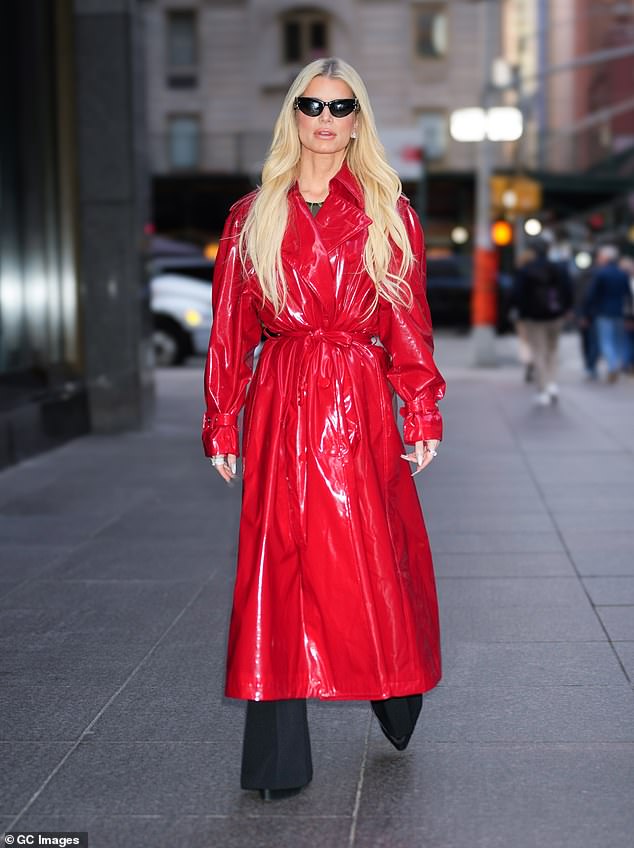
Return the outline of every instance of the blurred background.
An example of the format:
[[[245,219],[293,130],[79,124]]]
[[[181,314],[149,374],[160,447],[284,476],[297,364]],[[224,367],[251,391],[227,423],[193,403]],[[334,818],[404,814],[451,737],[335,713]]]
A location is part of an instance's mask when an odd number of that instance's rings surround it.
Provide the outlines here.
[[[514,332],[510,288],[517,257],[533,237],[546,239],[552,259],[566,264],[575,281],[584,279],[600,244],[616,244],[623,256],[634,256],[634,3],[629,0],[320,0],[309,5],[281,0],[7,0],[0,5],[1,116],[0,139],[0,468],[84,432],[113,432],[141,426],[153,409],[154,368],[183,364],[191,355],[204,355],[211,322],[210,290],[217,238],[231,203],[256,186],[283,96],[300,67],[320,56],[338,55],[356,67],[368,86],[382,142],[423,222],[428,243],[428,293],[435,326],[460,335],[480,328],[478,364],[495,363],[495,336]]]

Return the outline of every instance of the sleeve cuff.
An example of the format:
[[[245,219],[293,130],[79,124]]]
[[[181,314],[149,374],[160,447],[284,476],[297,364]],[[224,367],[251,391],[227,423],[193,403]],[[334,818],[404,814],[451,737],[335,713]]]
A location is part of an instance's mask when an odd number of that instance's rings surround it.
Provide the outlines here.
[[[209,457],[220,454],[232,454],[239,457],[239,434],[237,422],[238,417],[236,414],[204,413],[202,425],[202,439],[205,456]]]
[[[406,444],[412,445],[419,441],[433,439],[442,440],[443,432],[443,424],[441,414],[435,403],[425,405],[422,401],[417,399],[406,403],[400,410],[400,415],[404,417],[403,430],[403,437]]]

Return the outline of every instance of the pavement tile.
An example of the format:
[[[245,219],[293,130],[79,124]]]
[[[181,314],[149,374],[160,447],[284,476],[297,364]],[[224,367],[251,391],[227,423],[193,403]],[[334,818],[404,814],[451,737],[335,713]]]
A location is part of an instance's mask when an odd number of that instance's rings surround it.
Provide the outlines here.
[[[134,506],[153,497],[152,489],[146,486],[141,488],[118,485],[110,487],[96,487],[87,485],[86,481],[74,477],[58,480],[35,491],[30,491],[6,501],[2,504],[1,511],[3,515],[20,515],[36,517],[40,515],[70,515],[81,516],[81,521],[85,520],[87,514],[109,518],[119,515]]]
[[[126,645],[119,639],[105,640],[101,638],[87,639],[82,635],[63,631],[52,631],[47,639],[42,639],[36,634],[21,640],[19,646],[10,651],[2,651],[0,642],[0,675],[14,679],[32,680],[59,677],[68,680],[82,676],[87,673],[116,672],[120,668],[132,670],[143,658],[150,647],[140,642],[133,642]]]
[[[597,508],[601,510],[611,509],[611,505],[605,503],[608,498],[615,498],[614,503],[621,503],[634,497],[631,481],[613,480],[606,474],[604,479],[595,482],[591,489],[579,487],[571,487],[565,476],[558,480],[549,481],[547,485],[541,485],[540,490],[544,495],[545,500],[549,505],[554,506],[559,502],[571,502],[587,508]]]
[[[60,473],[59,463],[54,462],[47,472],[42,466],[42,460],[48,454],[39,454],[15,465],[3,469],[0,473],[0,513],[4,504],[20,496],[37,492],[59,477]]]
[[[588,529],[584,530],[577,529],[575,530],[562,530],[562,535],[574,559],[579,554],[597,553],[606,559],[611,559],[614,554],[629,553],[630,561],[634,564],[634,529],[618,531],[605,531]]]
[[[162,505],[153,503],[139,506],[129,510],[117,520],[110,523],[100,531],[98,538],[116,538],[123,542],[129,538],[163,540],[170,540],[176,538],[192,538],[206,541],[213,548],[218,538],[218,526],[211,520],[212,512],[211,506],[205,503],[193,503]],[[223,528],[222,539],[236,536],[238,524],[236,510],[223,510],[222,524]],[[239,507],[240,491],[236,486],[227,497],[228,501],[232,496]]]
[[[620,683],[601,686],[541,686],[538,678],[529,686],[501,686],[496,688],[485,684],[471,687],[455,686],[438,687],[425,696],[421,725],[417,736],[420,740],[442,742],[634,742],[634,700],[631,689],[623,675]],[[372,727],[373,736],[380,732],[378,728]]]
[[[478,643],[450,641],[444,644],[442,657],[443,675],[440,685],[455,686],[548,686],[597,686],[622,683],[625,678],[610,643],[590,642]],[[621,642],[615,648],[620,651]]]
[[[13,590],[16,586],[20,585],[21,581],[0,580],[0,596],[5,595]]]
[[[530,463],[538,482],[547,484],[551,481],[560,482],[563,478],[574,487],[581,485],[589,485],[608,480],[617,482],[626,483],[634,478],[634,460],[623,455],[622,451],[591,453],[587,451],[581,456],[576,452],[572,454],[544,454],[533,452],[530,456]]]
[[[48,579],[72,580],[81,579],[106,580],[204,580],[213,572],[217,565],[233,556],[237,544],[230,535],[223,539],[218,539],[211,543],[207,540],[192,538],[152,539],[146,538],[126,540],[124,545],[120,539],[107,538],[102,535],[79,546],[58,561],[47,572]]]
[[[624,666],[627,673],[630,679],[630,681],[634,683],[634,641],[628,642],[619,641],[614,644],[614,648]]]
[[[106,710],[93,727],[93,737],[99,740],[164,741],[188,741],[193,739],[220,744],[232,729],[238,742],[244,722],[244,708],[223,701],[224,650],[220,651],[211,642],[206,659],[199,650],[191,651],[185,646],[160,646],[142,666]]]
[[[605,634],[590,605],[543,607],[538,606],[482,607],[455,604],[440,606],[441,632],[449,643],[462,642],[484,642],[605,641]]]
[[[593,603],[597,605],[634,605],[634,575],[630,577],[587,577],[583,579],[584,586],[589,593]]]
[[[73,549],[72,545],[42,545],[0,544],[0,579],[19,582],[33,578],[50,569],[52,565],[61,559]]]
[[[634,557],[631,549],[625,548],[603,552],[599,550],[586,551],[575,548],[572,553],[572,558],[579,573],[584,577],[597,576],[634,576]]]
[[[432,547],[434,553],[527,553],[531,552],[540,553],[558,553],[562,551],[562,546],[560,538],[554,531],[546,532],[517,531],[509,530],[502,532],[459,532],[437,531],[433,526],[429,526],[428,531]]]
[[[512,526],[516,517],[546,513],[543,501],[539,494],[526,489],[520,492],[491,490],[482,490],[475,486],[447,486],[433,484],[421,489],[420,483],[418,489],[421,502],[426,515],[433,519],[434,527],[437,521],[443,523],[453,518],[469,520],[471,517],[498,520]],[[548,529],[553,528],[551,523]]]
[[[501,553],[474,554],[470,553],[454,554],[434,551],[434,566],[437,577],[539,577],[576,576],[573,566],[566,553],[515,553],[511,554]]]
[[[575,846],[609,846],[613,848],[631,848],[632,809],[631,800],[631,778],[634,765],[634,746],[620,744],[478,745],[425,743],[401,754],[385,752],[373,745],[366,764],[363,792],[354,848],[534,848],[571,848]]]
[[[579,531],[591,531],[603,533],[622,532],[631,532],[634,522],[632,515],[634,511],[634,501],[628,510],[593,511],[559,512],[554,519],[556,524],[566,537]]]
[[[5,741],[0,743],[0,758],[2,765],[0,772],[0,816],[9,818],[7,823],[18,814],[31,797],[60,762],[72,746],[71,742],[60,743],[52,742],[23,742]]]
[[[584,607],[588,605],[587,597],[577,577],[522,578],[522,577],[471,578],[449,577],[438,576],[437,581],[439,602],[443,607],[453,604],[468,606],[489,606],[504,607],[536,605],[542,607],[566,606],[570,605]]]
[[[246,792],[240,788],[240,746],[232,738],[221,743],[189,742],[146,743],[127,741],[119,743],[94,740],[81,742],[28,809],[29,817],[43,817],[69,809],[79,818],[91,815],[162,815],[172,817],[187,815],[254,816],[263,813],[261,800],[256,792]],[[314,780],[300,795],[285,800],[284,814],[290,816],[350,816],[354,807],[359,772],[363,755],[363,742],[339,737],[329,743],[313,736]]]
[[[15,688],[5,686],[0,694],[0,741],[35,742],[65,742],[77,739],[126,677],[125,669],[120,669],[118,675],[113,668],[109,673],[84,675],[81,680],[75,679],[63,680],[60,675],[34,675],[32,680],[18,679]]]
[[[7,606],[0,604],[0,609],[19,610],[40,610],[65,612],[68,620],[68,629],[89,629],[93,627],[100,632],[120,626],[124,629],[133,629],[135,615],[138,623],[144,618],[156,616],[162,606],[164,612],[180,610],[200,590],[189,581],[171,581],[168,585],[163,581],[60,581],[44,579],[31,581],[15,590],[6,602]]]
[[[429,525],[433,528],[434,534],[450,531],[457,533],[502,533],[510,531],[551,533],[554,528],[552,519],[544,512],[537,512],[519,511],[511,515],[498,513],[495,509],[478,511],[460,512],[454,508],[450,510],[446,504],[442,510],[438,509],[430,516],[428,511],[426,518]]]
[[[284,800],[278,804],[260,803],[261,809],[248,816],[194,815],[185,816],[143,815],[97,815],[74,819],[70,817],[43,817],[25,816],[20,820],[33,829],[45,829],[88,830],[90,848],[113,848],[118,845],[127,848],[173,848],[180,845],[189,848],[279,848],[291,844],[300,848],[316,845],[325,848],[340,848],[347,845],[351,822],[349,816],[314,816],[285,812],[288,808]],[[84,823],[84,827],[75,826],[75,822]],[[267,815],[272,805],[274,810]]]
[[[634,641],[634,605],[628,606],[597,606],[596,608],[599,615],[608,632],[609,636],[612,641]]]
[[[79,522],[76,516],[64,514],[60,516],[47,515],[9,514],[0,514],[0,538],[4,544],[9,543],[26,546],[31,545],[43,546],[41,545],[66,546],[76,544],[95,535],[111,521],[111,515],[103,513],[86,513]]]
[[[623,485],[620,490],[614,491],[610,489],[596,492],[594,485],[590,496],[588,492],[571,490],[569,487],[562,491],[551,486],[544,494],[544,499],[549,509],[556,519],[572,514],[573,517],[584,515],[592,516],[600,503],[601,513],[620,514],[631,514],[634,510],[634,494],[631,490],[632,487]]]

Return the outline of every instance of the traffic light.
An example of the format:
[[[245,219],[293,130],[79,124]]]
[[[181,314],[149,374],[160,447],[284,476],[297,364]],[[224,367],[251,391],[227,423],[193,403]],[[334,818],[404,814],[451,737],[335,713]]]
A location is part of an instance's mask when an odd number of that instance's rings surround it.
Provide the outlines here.
[[[491,228],[491,237],[494,244],[499,247],[505,247],[511,244],[513,240],[513,227],[506,219],[499,219],[494,221]]]

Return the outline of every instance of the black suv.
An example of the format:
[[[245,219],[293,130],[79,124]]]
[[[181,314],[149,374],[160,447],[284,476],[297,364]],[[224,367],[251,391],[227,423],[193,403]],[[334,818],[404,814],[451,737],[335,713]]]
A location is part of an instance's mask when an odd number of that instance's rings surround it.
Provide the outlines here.
[[[427,296],[434,326],[451,326],[466,330],[471,326],[471,301],[473,270],[471,257],[465,256],[427,257]],[[497,329],[498,333],[508,332],[512,327],[508,314],[512,281],[511,275],[499,273],[497,282],[498,308],[497,312],[498,316]]]

